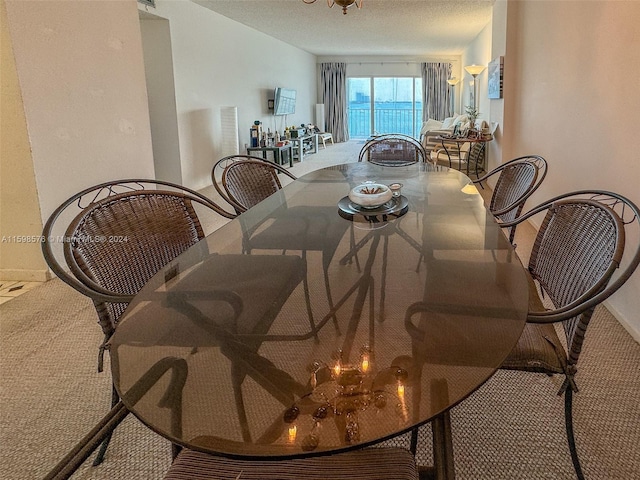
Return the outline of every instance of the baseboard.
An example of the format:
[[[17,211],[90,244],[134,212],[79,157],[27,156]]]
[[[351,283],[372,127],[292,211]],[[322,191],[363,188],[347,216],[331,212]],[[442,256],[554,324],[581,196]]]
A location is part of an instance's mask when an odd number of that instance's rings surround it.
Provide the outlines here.
[[[640,344],[640,330],[637,329],[637,327],[629,323],[611,303],[607,300],[603,302],[603,306],[608,310],[631,336],[636,342]]]
[[[0,269],[0,280],[5,281],[17,281],[40,282],[45,282],[51,279],[53,274],[48,270],[11,269]]]

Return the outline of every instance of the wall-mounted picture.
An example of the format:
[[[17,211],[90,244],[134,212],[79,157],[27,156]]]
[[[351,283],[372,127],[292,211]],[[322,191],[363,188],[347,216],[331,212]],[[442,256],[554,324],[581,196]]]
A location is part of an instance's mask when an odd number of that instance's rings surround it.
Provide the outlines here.
[[[501,56],[488,63],[488,98],[493,99],[498,99],[503,97],[503,83],[504,61],[504,57]]]

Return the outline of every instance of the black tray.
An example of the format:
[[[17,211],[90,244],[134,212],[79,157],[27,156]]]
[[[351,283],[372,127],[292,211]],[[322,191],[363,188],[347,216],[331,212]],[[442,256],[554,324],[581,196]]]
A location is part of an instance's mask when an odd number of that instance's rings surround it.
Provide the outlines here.
[[[399,197],[394,197],[383,205],[375,208],[365,208],[354,203],[346,196],[339,200],[338,205],[339,214],[344,218],[354,221],[372,223],[385,222],[390,219],[389,216],[396,218],[405,214],[408,210],[408,199],[402,195]]]

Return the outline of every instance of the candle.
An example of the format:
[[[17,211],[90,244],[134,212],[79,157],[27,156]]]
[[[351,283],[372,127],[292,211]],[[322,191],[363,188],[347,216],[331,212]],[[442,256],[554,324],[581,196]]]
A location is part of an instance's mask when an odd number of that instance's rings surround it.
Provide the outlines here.
[[[363,354],[362,360],[361,363],[361,369],[362,373],[366,373],[368,372],[370,367],[370,363],[369,358],[367,354]]]
[[[340,376],[341,370],[341,366],[340,362],[337,362],[335,366],[333,368],[334,377],[337,378]]]
[[[293,424],[289,426],[288,431],[288,442],[290,443],[294,443],[296,439],[297,433],[297,425]]]
[[[403,383],[399,382],[397,386],[397,393],[400,401],[398,405],[397,404],[399,416],[401,417],[404,422],[406,422],[408,417],[408,413],[407,406],[405,400],[405,386]]]

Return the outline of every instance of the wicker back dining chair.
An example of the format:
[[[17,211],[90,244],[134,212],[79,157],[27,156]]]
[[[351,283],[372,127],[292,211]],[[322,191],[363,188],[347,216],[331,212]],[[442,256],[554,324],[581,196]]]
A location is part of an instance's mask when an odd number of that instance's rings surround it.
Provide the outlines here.
[[[288,170],[263,158],[249,155],[231,155],[218,160],[212,168],[211,176],[213,185],[219,195],[239,214],[281,189],[282,185],[278,175],[283,174],[292,180],[297,179]],[[238,170],[233,169],[231,175],[235,177],[229,181],[226,187],[224,177],[226,168],[238,162],[248,162],[253,162],[250,167],[242,167]],[[251,169],[253,174],[243,179],[239,172],[245,169]]]
[[[585,190],[560,195],[541,204],[511,222],[501,225],[507,229],[540,213],[546,214],[535,239],[528,266],[530,277],[530,304],[526,327],[517,345],[502,365],[503,369],[564,375],[565,379],[558,393],[565,396],[565,426],[573,464],[579,479],[584,478],[576,449],[572,415],[572,394],[578,390],[575,380],[578,360],[583,349],[586,331],[595,308],[615,292],[629,279],[640,263],[640,212],[635,204],[623,196],[610,192]],[[562,325],[567,347],[566,351],[556,332],[554,324]],[[634,245],[627,245],[627,239],[633,239]]]
[[[51,215],[44,226],[42,247],[45,260],[57,277],[93,301],[105,339],[99,349],[98,371],[103,371],[103,356],[109,340],[117,327],[120,317],[133,297],[154,274],[177,256],[205,237],[197,210],[232,219],[232,215],[198,192],[169,182],[141,179],[129,179],[103,183],[86,189],[65,200]],[[95,466],[103,460],[108,442],[108,438],[95,460]],[[112,405],[118,401],[117,391],[112,389]]]
[[[240,212],[245,211],[282,189],[282,185],[277,175],[281,173],[295,181],[295,176],[280,166],[269,162],[248,159],[243,161],[237,161],[229,165],[224,169],[222,177],[222,184],[226,194],[234,207]]]
[[[481,184],[492,177],[497,177],[496,185],[493,190],[489,207],[490,212],[501,222],[513,221],[520,215],[527,200],[539,187],[547,175],[547,162],[543,157],[536,155],[528,155],[513,159],[499,166],[473,182],[484,188]],[[513,244],[516,226],[508,228],[509,240]]]
[[[383,166],[401,166],[410,165],[416,163],[424,163],[428,158],[423,145],[416,139],[407,135],[401,134],[384,134],[373,138],[365,143],[359,154],[359,162],[366,161]]]
[[[267,228],[259,229],[259,225],[246,230],[243,241],[245,251],[249,252],[253,249],[281,250],[283,253],[289,250],[300,251],[306,264],[308,251],[322,251],[322,262],[326,295],[330,312],[334,312],[334,303],[328,275],[328,270],[336,250],[347,229],[346,222],[341,221],[335,213],[335,209],[321,206],[285,206],[287,216],[279,215],[280,211],[274,212],[273,221]],[[257,158],[233,156],[221,159],[213,167],[212,180],[227,202],[240,214],[253,207],[268,197],[279,192],[282,186],[278,176],[282,173],[295,181],[295,176],[279,165]],[[316,328],[309,289],[308,278],[306,275],[303,282],[308,317],[312,328]],[[216,170],[224,166],[220,179],[221,187],[216,182]],[[332,313],[331,317],[336,328],[339,328],[336,314]]]
[[[131,179],[103,183],[86,189],[72,196],[55,209],[44,226],[42,249],[46,262],[57,277],[93,301],[105,339],[99,349],[98,371],[102,371],[104,352],[122,314],[133,297],[155,273],[205,236],[198,213],[233,218],[233,215],[197,192],[168,182],[139,179]],[[102,462],[108,443],[108,438],[95,460],[94,466]],[[118,401],[118,393],[112,388],[112,406]]]

